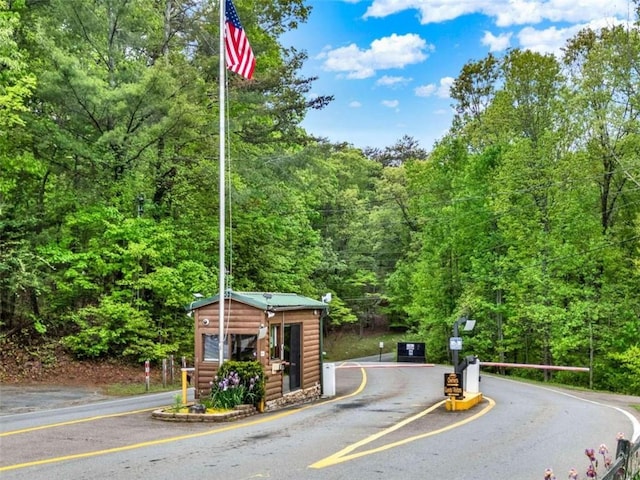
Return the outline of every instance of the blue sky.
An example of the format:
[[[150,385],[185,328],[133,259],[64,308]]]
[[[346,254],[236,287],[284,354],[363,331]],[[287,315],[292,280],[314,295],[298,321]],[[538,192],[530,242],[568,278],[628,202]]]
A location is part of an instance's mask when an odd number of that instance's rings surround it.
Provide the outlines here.
[[[317,77],[311,95],[335,95],[335,100],[323,110],[310,112],[302,125],[309,133],[337,142],[346,142],[358,147],[384,147],[393,145],[404,135],[413,136],[427,151],[447,131],[453,116],[448,89],[466,62],[484,58],[490,51],[499,56],[509,48],[527,48],[538,52],[558,54],[565,41],[584,27],[600,28],[634,19],[634,4],[628,0],[306,0],[313,10],[307,23],[282,37],[282,42],[306,51],[309,57],[301,74]]]

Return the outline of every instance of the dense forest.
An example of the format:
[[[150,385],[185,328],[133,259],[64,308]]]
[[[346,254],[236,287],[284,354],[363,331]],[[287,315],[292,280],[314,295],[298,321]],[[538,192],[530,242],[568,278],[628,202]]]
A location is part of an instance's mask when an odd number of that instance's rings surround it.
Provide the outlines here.
[[[307,19],[311,9],[301,0],[236,0],[235,4],[258,60],[252,81],[228,75],[228,144],[227,280],[232,290],[294,292],[316,298],[331,291],[330,327],[354,324],[362,330],[379,321],[425,340],[430,362],[449,361],[448,342],[454,321],[464,315],[477,320],[475,331],[465,335],[465,349],[484,360],[592,367],[592,374],[559,372],[553,376],[565,382],[640,394],[640,32],[637,25],[582,31],[566,44],[561,57],[514,49],[502,55],[469,60],[450,89],[456,116],[446,135],[428,152],[409,136],[384,149],[360,149],[314,137],[299,126],[307,111],[326,107],[332,96],[309,96],[314,80],[300,75],[307,53],[282,46],[278,37]],[[25,344],[55,340],[79,358],[162,359],[168,354],[192,354],[192,324],[185,311],[194,292],[215,295],[218,281],[218,20],[211,3],[197,0],[0,0],[0,343],[17,338]],[[514,373],[542,378],[543,373],[522,370]]]

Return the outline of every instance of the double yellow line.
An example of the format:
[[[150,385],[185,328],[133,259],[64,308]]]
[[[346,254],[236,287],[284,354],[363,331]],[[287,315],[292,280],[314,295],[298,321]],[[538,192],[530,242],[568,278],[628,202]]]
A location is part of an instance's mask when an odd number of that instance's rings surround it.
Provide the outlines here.
[[[412,422],[421,418],[435,410],[444,404],[446,400],[440,402],[419,413],[373,435],[353,444],[330,456],[311,465],[310,468],[320,469],[368,455],[374,454],[434,435],[456,428],[472,421],[484,415],[495,406],[495,401],[489,398],[485,397],[488,401],[488,405],[476,414],[461,421],[436,430],[406,438],[402,440],[389,443],[373,449],[365,450],[355,453],[350,453],[361,447],[370,443],[407,425]]]

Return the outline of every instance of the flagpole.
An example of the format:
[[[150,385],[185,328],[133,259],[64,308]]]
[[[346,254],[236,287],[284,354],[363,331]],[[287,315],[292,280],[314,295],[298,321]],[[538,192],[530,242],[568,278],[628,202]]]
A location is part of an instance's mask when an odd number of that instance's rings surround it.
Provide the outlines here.
[[[224,41],[225,29],[225,0],[219,0],[220,5],[219,8],[219,360],[218,368],[221,367],[224,361],[224,316],[225,310],[224,306],[225,296],[225,213],[226,206],[225,197],[225,84],[225,45]]]

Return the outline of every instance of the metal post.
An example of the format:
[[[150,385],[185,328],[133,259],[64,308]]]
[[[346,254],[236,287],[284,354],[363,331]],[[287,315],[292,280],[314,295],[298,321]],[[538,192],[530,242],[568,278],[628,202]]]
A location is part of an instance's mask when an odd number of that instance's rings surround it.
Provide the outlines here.
[[[150,361],[146,359],[145,364],[145,391],[149,392],[150,384]]]
[[[593,390],[593,376],[594,360],[593,337],[593,323],[590,322],[589,329],[589,384],[589,388]]]
[[[459,362],[459,357],[458,350],[453,349],[452,354],[452,359],[455,373],[460,373],[458,364]],[[453,328],[453,337],[457,338],[458,336],[459,338],[459,330],[458,326],[461,319],[457,319],[454,323]]]
[[[165,358],[166,359],[162,359],[162,382],[163,388],[166,388],[167,384],[167,359]]]
[[[223,58],[225,50],[224,36],[225,30],[225,2],[220,0],[219,5],[219,83],[219,98],[218,102],[219,110],[219,262],[218,266],[219,286],[219,303],[218,308],[219,336],[218,340],[219,346],[218,370],[224,364],[224,315],[225,311],[224,307],[225,293],[225,218],[226,201],[225,182],[225,147],[225,104],[225,78],[226,80],[225,62]]]

